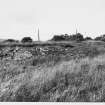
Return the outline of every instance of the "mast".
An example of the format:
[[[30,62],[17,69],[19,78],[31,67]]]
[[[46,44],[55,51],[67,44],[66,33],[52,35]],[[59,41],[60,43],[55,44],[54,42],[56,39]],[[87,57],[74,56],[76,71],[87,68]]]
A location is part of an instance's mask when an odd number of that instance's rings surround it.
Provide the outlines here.
[[[76,27],[76,29],[76,35],[78,32]]]
[[[40,41],[39,29],[38,27],[38,41]]]

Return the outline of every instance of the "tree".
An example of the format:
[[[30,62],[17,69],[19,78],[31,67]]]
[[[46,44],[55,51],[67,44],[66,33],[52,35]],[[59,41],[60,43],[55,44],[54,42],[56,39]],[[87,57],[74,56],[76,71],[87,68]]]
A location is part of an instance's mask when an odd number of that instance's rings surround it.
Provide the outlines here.
[[[80,33],[78,33],[70,36],[70,40],[75,41],[83,41],[84,39],[82,34]]]
[[[92,38],[91,37],[87,37],[83,40],[92,40]]]
[[[105,43],[105,36],[103,34],[103,38],[102,36],[101,41],[104,41]]]
[[[93,40],[99,41],[100,40],[101,42],[102,36],[99,36],[97,37]]]
[[[65,40],[64,35],[58,36],[60,35],[54,35],[54,37],[50,40],[57,41],[61,41]]]
[[[31,42],[33,41],[31,37],[24,37],[21,41],[22,43]]]
[[[83,35],[79,33],[72,35],[65,34],[63,35],[54,35],[54,37],[50,40],[57,41],[70,41],[68,40],[75,41],[83,41],[84,39]]]
[[[83,41],[84,39],[82,34],[81,33],[77,33],[76,36],[76,40],[79,41]]]
[[[94,39],[94,40],[99,41],[105,41],[105,34],[100,36],[99,36]]]

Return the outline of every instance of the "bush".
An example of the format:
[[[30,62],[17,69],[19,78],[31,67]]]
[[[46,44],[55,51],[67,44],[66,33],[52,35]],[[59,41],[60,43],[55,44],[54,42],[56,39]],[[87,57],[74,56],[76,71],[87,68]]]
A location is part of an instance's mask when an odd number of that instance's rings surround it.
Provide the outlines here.
[[[105,41],[105,35],[103,35],[96,37],[95,40],[98,41]]]
[[[100,41],[101,41],[102,37],[100,36],[101,37],[97,37],[93,40]]]
[[[101,39],[103,41],[105,41],[105,35],[103,35]]]
[[[77,34],[71,35],[69,36],[68,34],[62,35],[58,36],[60,35],[56,35],[50,40],[57,41],[67,41],[71,40],[76,41],[83,41],[84,39],[82,34],[78,33]]]
[[[62,34],[61,36],[56,35],[51,39],[54,41],[61,41],[65,40],[65,38]]]
[[[91,37],[87,37],[83,40],[92,40],[92,38]]]
[[[78,33],[70,36],[70,40],[77,41],[83,41],[84,39],[82,34]]]
[[[19,42],[16,40],[12,39],[8,39],[3,42],[8,42],[12,43],[13,42]]]
[[[25,37],[20,41],[23,43],[28,42],[32,42],[33,41],[31,37]]]

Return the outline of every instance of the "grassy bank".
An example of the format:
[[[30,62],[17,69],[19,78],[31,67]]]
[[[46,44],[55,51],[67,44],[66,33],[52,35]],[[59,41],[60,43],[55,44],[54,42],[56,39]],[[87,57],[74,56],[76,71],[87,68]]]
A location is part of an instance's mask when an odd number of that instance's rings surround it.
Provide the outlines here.
[[[22,66],[20,67],[11,65],[8,69],[9,70],[5,70],[5,68],[3,68],[0,70],[1,74],[0,76],[1,81],[0,90],[0,101],[45,101],[49,102],[47,101],[55,102],[53,101],[62,102],[69,102],[75,101],[73,102],[84,101],[86,102],[91,101],[96,101],[100,102],[105,101],[105,55],[100,55],[100,56],[93,58],[85,58],[77,60],[66,61],[52,67],[42,66],[38,67],[30,66],[26,67]]]

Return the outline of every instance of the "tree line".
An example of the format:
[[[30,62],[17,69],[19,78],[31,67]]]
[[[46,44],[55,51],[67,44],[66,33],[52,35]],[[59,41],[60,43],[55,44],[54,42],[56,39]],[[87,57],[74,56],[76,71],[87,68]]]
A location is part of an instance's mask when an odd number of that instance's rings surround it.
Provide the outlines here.
[[[48,40],[51,41],[81,41],[92,40],[101,41],[105,41],[105,34],[97,37],[96,36],[93,40],[91,37],[87,37],[83,38],[85,37],[80,33],[78,33],[76,34],[70,35],[66,34],[58,35],[54,35],[52,39]],[[33,42],[33,39],[30,37],[23,37],[21,40],[22,43],[30,42],[29,43]],[[3,42],[12,42],[10,43],[15,42],[20,42],[17,40],[12,39],[8,39]]]
[[[92,40],[101,41],[105,41],[105,34],[103,35],[98,36],[93,39],[93,38],[86,36],[88,37],[84,37],[81,33],[77,33],[77,34],[70,35],[66,34],[62,35],[54,35],[52,39],[50,40],[55,41],[81,41]]]

